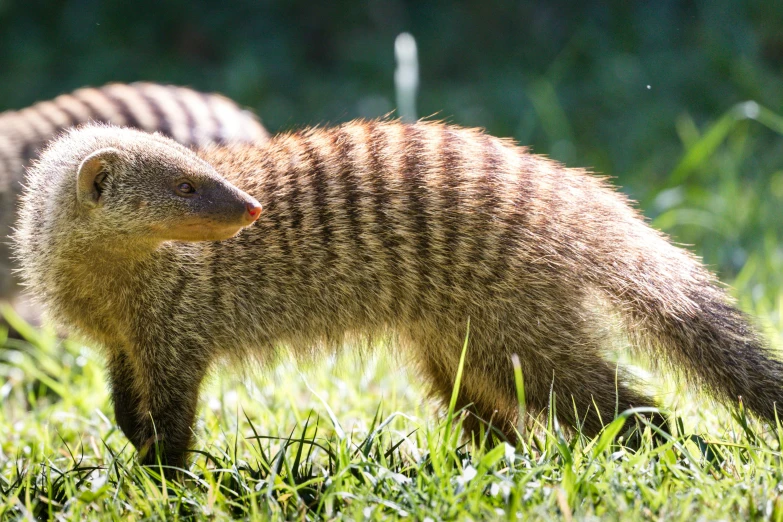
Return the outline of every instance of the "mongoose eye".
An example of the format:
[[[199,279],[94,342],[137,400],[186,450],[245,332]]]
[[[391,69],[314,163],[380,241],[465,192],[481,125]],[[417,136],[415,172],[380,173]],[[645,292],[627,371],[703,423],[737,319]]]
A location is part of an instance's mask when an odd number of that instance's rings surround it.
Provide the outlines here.
[[[181,182],[177,187],[177,191],[182,194],[193,194],[195,191],[195,189],[191,183],[187,182]]]

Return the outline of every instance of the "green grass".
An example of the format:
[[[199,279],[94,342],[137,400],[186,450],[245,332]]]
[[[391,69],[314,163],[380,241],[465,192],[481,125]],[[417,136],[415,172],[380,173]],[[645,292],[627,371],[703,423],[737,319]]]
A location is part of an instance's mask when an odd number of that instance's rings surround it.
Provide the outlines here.
[[[360,363],[347,356],[301,374],[293,365],[283,365],[271,376],[243,381],[215,377],[204,394],[194,456],[185,481],[174,481],[173,470],[142,468],[135,463],[133,449],[110,420],[112,416],[99,360],[78,344],[40,335],[35,346],[10,341],[2,356],[5,385],[0,390],[0,518],[59,517],[70,520],[135,519],[206,519],[236,517],[255,519],[481,519],[578,518],[707,519],[783,517],[781,452],[778,434],[735,411],[733,415],[704,401],[680,397],[680,407],[667,395],[663,401],[677,410],[677,433],[669,443],[653,445],[647,427],[642,448],[635,453],[611,442],[623,428],[623,418],[610,423],[603,435],[594,440],[564,435],[553,421],[542,419],[517,448],[464,443],[459,435],[460,416],[441,412],[425,401],[414,377],[382,355]]]
[[[653,444],[649,427],[645,429],[641,447],[635,452],[612,441],[626,428],[624,418],[611,422],[596,440],[564,434],[551,418],[541,417],[516,448],[460,438],[460,414],[429,401],[414,372],[382,352],[360,361],[348,354],[308,369],[283,363],[270,374],[238,378],[227,373],[214,376],[204,391],[191,464],[181,482],[170,469],[141,467],[134,462],[134,450],[114,424],[101,362],[94,352],[72,341],[59,342],[52,333],[19,326],[27,341],[8,339],[0,334],[0,519],[48,519],[77,520],[221,519],[380,520],[502,519],[783,520],[783,431],[748,418],[742,410],[727,410],[704,397],[693,396],[665,376],[651,380],[662,405],[674,412],[674,435],[664,444]],[[677,124],[684,146],[682,159],[664,186],[642,202],[657,226],[698,247],[698,251],[733,284],[742,307],[756,316],[775,346],[780,343],[783,264],[776,218],[783,193],[783,172],[762,166],[750,177],[755,149],[780,142],[781,118],[768,111],[748,112],[742,104],[702,132],[685,117]]]

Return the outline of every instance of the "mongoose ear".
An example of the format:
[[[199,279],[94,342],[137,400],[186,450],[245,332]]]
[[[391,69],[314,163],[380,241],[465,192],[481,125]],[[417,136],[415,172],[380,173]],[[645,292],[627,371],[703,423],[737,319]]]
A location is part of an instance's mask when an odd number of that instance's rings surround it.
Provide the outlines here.
[[[121,156],[120,151],[114,148],[106,148],[95,151],[84,159],[79,167],[77,178],[77,199],[81,204],[93,209],[102,203],[101,198],[106,177]]]

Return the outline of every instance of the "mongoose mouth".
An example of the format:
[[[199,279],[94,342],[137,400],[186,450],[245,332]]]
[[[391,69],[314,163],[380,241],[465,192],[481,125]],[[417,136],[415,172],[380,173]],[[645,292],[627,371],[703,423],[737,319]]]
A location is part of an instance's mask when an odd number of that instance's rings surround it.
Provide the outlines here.
[[[229,239],[237,235],[240,231],[251,223],[237,224],[216,224],[200,222],[183,223],[164,232],[168,240],[183,241],[219,241]]]
[[[184,218],[172,225],[166,225],[158,228],[156,232],[166,240],[183,241],[220,241],[234,237],[244,228],[251,225],[257,220],[261,213],[262,207],[254,198],[248,198],[244,204],[244,212],[238,217],[229,222],[196,216]]]
[[[261,212],[261,207],[256,203],[252,204],[248,203],[246,211],[238,222],[230,223],[209,220],[202,218],[184,218],[175,223],[155,226],[152,230],[154,235],[165,241],[221,241],[234,237],[244,228],[249,226],[257,220]]]

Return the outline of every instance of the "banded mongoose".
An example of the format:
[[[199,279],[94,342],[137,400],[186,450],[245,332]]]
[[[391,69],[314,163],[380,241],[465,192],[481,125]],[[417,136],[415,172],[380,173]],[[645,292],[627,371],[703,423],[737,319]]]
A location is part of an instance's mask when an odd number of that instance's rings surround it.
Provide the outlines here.
[[[369,345],[377,336],[396,335],[397,345],[440,397],[450,397],[469,322],[467,353],[458,406],[470,409],[469,430],[489,421],[513,441],[519,408],[511,356],[519,356],[528,411],[543,411],[555,396],[559,420],[593,436],[622,409],[654,405],[654,401],[632,387],[629,376],[606,359],[608,317],[620,316],[632,347],[664,361],[729,404],[741,397],[745,407],[769,421],[775,418],[775,404],[783,402],[783,367],[697,259],[648,226],[626,199],[600,178],[529,153],[514,144],[477,131],[431,122],[356,121],[331,128],[316,128],[274,137],[267,145],[206,148],[195,153],[163,137],[104,126],[90,126],[70,132],[50,146],[29,173],[15,244],[27,285],[57,319],[104,349],[117,421],[147,464],[155,460],[149,448],[156,440],[167,464],[185,465],[201,381],[217,359],[271,361],[281,347],[305,358],[348,344]],[[256,199],[265,208],[254,222]]]
[[[206,94],[182,87],[140,82],[129,84],[111,84],[98,88],[83,88],[21,110],[0,113],[0,300],[14,300],[19,290],[13,270],[8,237],[16,217],[17,199],[21,191],[25,168],[37,157],[40,148],[50,139],[63,129],[90,121],[99,121],[137,128],[149,132],[158,131],[186,145],[201,146],[213,143],[229,143],[233,142],[264,143],[270,136],[254,114],[237,106],[234,102],[218,94]],[[27,310],[27,319],[33,319],[34,310]]]

